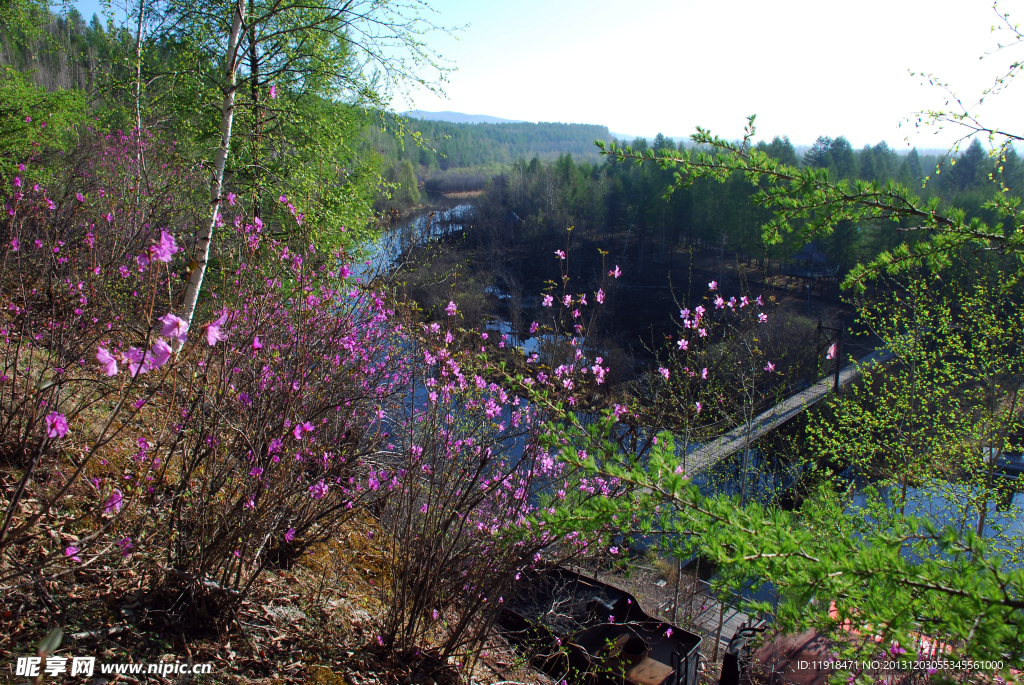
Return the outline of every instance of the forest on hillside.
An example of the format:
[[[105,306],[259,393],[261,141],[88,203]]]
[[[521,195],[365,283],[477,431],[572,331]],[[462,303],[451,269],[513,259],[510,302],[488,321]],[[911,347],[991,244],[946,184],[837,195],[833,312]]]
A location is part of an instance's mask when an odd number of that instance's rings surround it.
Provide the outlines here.
[[[843,136],[820,138],[801,156],[787,138],[759,142],[753,116],[742,141],[723,140],[700,128],[684,146],[665,139],[613,141],[604,127],[563,124],[456,125],[401,120],[389,108],[394,93],[422,87],[438,92],[452,70],[430,46],[450,30],[412,4],[354,0],[138,0],[119,21],[55,12],[45,0],[0,0],[0,654],[16,683],[79,676],[128,682],[456,685],[556,682],[568,685],[729,682],[727,615],[756,622],[754,642],[769,651],[807,633],[842,661],[822,677],[849,684],[942,682],[948,671],[972,685],[1006,683],[1024,664],[1024,462],[1024,182],[1012,135],[990,128],[945,158],[896,153],[884,143],[855,150]],[[772,433],[763,417],[777,406],[800,415]],[[966,126],[954,113],[931,112],[934,121]]]

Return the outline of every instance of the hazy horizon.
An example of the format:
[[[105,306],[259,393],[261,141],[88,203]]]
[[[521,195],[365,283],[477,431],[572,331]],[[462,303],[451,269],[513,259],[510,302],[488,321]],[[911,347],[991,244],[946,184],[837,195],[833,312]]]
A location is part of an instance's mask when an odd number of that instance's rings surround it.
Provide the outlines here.
[[[627,15],[611,0],[522,1],[512,11],[503,3],[435,0],[428,16],[438,25],[465,28],[451,36],[439,32],[424,37],[425,43],[459,70],[449,75],[446,100],[423,90],[392,98],[393,109],[478,113],[512,120],[599,124],[623,135],[652,137],[659,131],[677,140],[689,137],[698,125],[729,139],[741,138],[747,115],[758,114],[758,139],[788,135],[795,145],[810,145],[819,135],[845,136],[856,149],[885,140],[894,149],[945,149],[957,138],[948,130],[915,130],[910,117],[917,111],[947,106],[943,91],[907,71],[933,73],[971,104],[1019,56],[1016,49],[990,54],[1007,35],[989,32],[998,19],[989,1],[910,0],[898,3],[870,0],[854,5],[794,0],[770,4],[741,0],[712,4],[683,0],[646,0]],[[1011,90],[989,98],[981,112],[993,126],[1014,120],[1018,96]],[[75,0],[87,17],[100,9],[102,0]],[[1000,3],[1000,9],[1017,15],[1024,1]]]

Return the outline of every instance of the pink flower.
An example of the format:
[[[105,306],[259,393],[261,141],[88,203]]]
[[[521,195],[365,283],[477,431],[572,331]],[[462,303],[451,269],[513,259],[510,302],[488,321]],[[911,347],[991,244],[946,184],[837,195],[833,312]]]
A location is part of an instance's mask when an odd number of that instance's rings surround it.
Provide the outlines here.
[[[151,262],[150,258],[147,255],[141,254],[136,257],[136,261],[138,266],[140,270],[145,269]]]
[[[688,348],[688,341],[685,339],[680,339],[677,343],[678,348],[682,351],[686,351]]]
[[[561,260],[565,260],[566,256],[565,252],[561,250],[556,250],[555,253],[559,258]]]
[[[451,300],[446,307],[445,310],[449,316],[454,316],[457,311],[457,305]]]
[[[352,273],[352,271],[348,264],[341,267],[341,278],[346,279],[350,277]]]
[[[328,485],[322,480],[310,487],[309,490],[313,499],[322,499],[328,493]]]
[[[315,426],[310,422],[305,422],[295,426],[293,433],[296,440],[301,440],[304,433],[313,431]]]
[[[536,333],[538,329],[538,323],[536,322],[532,322],[529,331],[531,335]]]
[[[258,336],[255,336],[252,345],[252,349],[254,350],[258,350],[262,349],[263,345],[260,340]]]
[[[108,376],[116,375],[118,371],[118,365],[117,367],[118,358],[113,355],[106,349],[102,347],[98,347],[96,358],[100,363],[103,372]]]
[[[708,376],[708,370],[705,366],[702,370],[701,376],[702,380],[706,380]]]
[[[542,306],[547,307],[551,307],[553,303],[553,296],[549,295],[545,295],[542,302]]]
[[[176,340],[180,343],[185,343],[189,326],[187,322],[171,313],[167,313],[160,321],[164,324],[161,330],[161,335],[166,338]]]
[[[50,412],[45,419],[46,433],[49,438],[54,439],[63,438],[68,432],[68,427],[65,415],[55,412]]]
[[[18,251],[20,247],[20,246],[19,242],[17,238],[15,238],[11,240],[12,251]]]
[[[148,251],[151,258],[161,262],[167,263],[171,262],[174,254],[180,250],[177,246],[174,237],[166,231],[161,231],[161,237],[159,241],[148,248]]]
[[[437,610],[435,608],[432,612],[432,616],[434,620],[437,620],[439,618],[439,614]]]
[[[86,200],[85,199],[84,195],[80,192],[76,192],[75,196],[78,201],[80,202],[84,202]]]
[[[596,294],[596,299],[598,303],[603,303],[605,298],[605,293],[604,295],[603,289],[599,289],[599,290]]]
[[[272,99],[276,99],[277,95],[276,87],[275,85],[271,85],[269,92],[270,98]]]
[[[104,510],[106,514],[116,513],[120,511],[123,505],[123,494],[119,489],[115,489],[109,497],[104,506]]]
[[[771,373],[775,370],[775,366],[770,360],[764,368],[765,372]]]
[[[65,555],[70,558],[70,559],[79,563],[82,563],[82,559],[78,556],[78,552],[80,552],[80,548],[74,546],[70,546],[65,549]]]
[[[294,528],[289,528],[285,534],[284,538],[287,543],[290,543],[294,538],[296,532]]]
[[[622,272],[620,270],[619,265],[616,265],[614,269],[608,272],[608,275],[613,277],[617,279],[620,277]]]
[[[617,555],[619,551],[618,548],[613,546],[609,548],[609,552],[613,555]]]
[[[659,373],[666,379],[664,380],[668,380],[670,376],[670,372],[668,368],[661,367],[660,369],[659,367]]]
[[[237,196],[234,192],[230,192],[226,194],[226,198],[228,201],[229,205],[235,205]]]
[[[673,630],[670,626],[666,631],[665,634],[666,638],[670,638],[673,632]]]
[[[149,360],[149,365],[150,369],[155,369],[164,365],[169,359],[173,351],[170,345],[164,339],[158,339],[152,344]]]
[[[126,536],[116,542],[121,551],[122,555],[125,557],[129,556],[129,553],[133,546],[132,542],[130,537]]]
[[[833,342],[829,348],[826,355],[826,359],[835,359],[837,352],[837,342]]]
[[[714,302],[716,309],[720,309],[724,307],[725,303],[724,299],[720,296],[716,296]]]
[[[145,354],[142,350],[132,347],[127,350],[123,356],[128,362],[130,374],[133,377],[140,373],[146,373],[149,369],[149,360],[143,361]]]
[[[718,285],[717,281],[712,280],[714,281],[709,282],[708,286],[709,290],[713,290],[717,289]]]
[[[218,319],[205,325],[204,329],[207,341],[209,346],[213,346],[218,342],[227,339],[227,334],[222,332],[221,328],[227,321],[228,314],[225,310]]]
[[[698,401],[695,404],[697,414],[701,413],[702,407],[702,403]]]
[[[759,323],[763,323],[767,322],[768,318],[767,315],[762,312],[763,313],[759,313],[758,317],[758,321]]]
[[[563,298],[563,302],[564,306],[569,307],[572,303],[572,299],[571,295],[566,294]]]

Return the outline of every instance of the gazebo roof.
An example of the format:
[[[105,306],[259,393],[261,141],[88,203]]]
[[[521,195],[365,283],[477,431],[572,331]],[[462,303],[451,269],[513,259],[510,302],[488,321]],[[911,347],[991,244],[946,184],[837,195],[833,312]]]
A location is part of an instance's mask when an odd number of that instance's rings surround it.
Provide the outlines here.
[[[790,257],[791,260],[796,261],[805,262],[809,261],[813,264],[818,264],[823,265],[827,263],[827,256],[819,250],[813,240],[803,246],[800,251]]]

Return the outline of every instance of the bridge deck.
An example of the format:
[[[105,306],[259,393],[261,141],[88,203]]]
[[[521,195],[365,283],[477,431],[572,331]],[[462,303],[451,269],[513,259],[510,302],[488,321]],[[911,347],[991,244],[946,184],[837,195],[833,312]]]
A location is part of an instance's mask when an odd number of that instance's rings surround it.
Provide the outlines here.
[[[749,427],[742,425],[724,434],[686,455],[684,465],[686,475],[693,476],[738,451],[802,411],[815,404],[829,393],[835,382],[832,375],[799,392],[788,398],[756,417]],[[896,356],[887,350],[881,349],[875,351],[852,364],[847,365],[840,370],[839,386],[846,385],[858,377],[863,366],[887,362]]]

